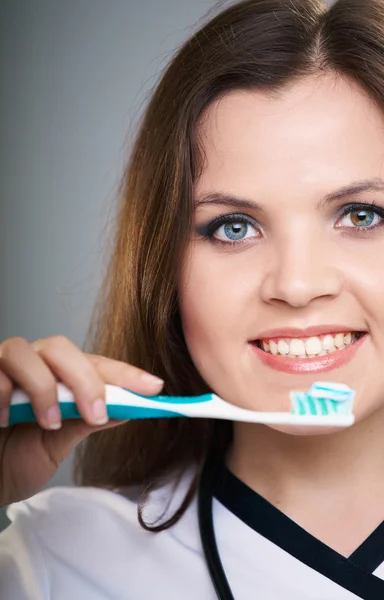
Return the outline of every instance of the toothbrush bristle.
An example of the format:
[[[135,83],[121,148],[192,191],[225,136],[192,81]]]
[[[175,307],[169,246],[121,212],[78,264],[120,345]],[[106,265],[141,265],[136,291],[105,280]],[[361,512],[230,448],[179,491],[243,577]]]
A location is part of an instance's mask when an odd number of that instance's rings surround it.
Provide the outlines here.
[[[314,416],[337,415],[349,415],[352,413],[353,397],[341,402],[340,400],[333,400],[329,398],[322,398],[303,392],[292,392],[291,395],[292,405],[291,414],[306,416],[310,415]]]

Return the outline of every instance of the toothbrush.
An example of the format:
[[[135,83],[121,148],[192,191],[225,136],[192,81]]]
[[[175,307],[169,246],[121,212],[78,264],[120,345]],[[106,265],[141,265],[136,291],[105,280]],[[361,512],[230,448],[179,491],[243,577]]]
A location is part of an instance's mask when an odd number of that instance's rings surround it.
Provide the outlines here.
[[[350,388],[344,384],[329,383],[323,382],[319,382],[313,384],[310,389],[309,393],[313,396],[319,398],[327,398],[335,400],[347,400],[350,398],[351,392]]]
[[[211,418],[268,424],[330,426],[346,427],[354,424],[354,416],[352,412],[355,392],[345,385],[320,382],[313,385],[308,392],[290,391],[291,412],[260,412],[237,407],[210,393],[205,395],[189,397],[153,396],[149,397],[137,394],[123,388],[106,384],[106,405],[109,418],[120,420],[181,417],[200,418]],[[8,426],[24,422],[37,422],[28,396],[24,391],[17,389],[13,393],[11,399]],[[58,398],[62,419],[81,418],[72,392],[61,383],[57,383]]]

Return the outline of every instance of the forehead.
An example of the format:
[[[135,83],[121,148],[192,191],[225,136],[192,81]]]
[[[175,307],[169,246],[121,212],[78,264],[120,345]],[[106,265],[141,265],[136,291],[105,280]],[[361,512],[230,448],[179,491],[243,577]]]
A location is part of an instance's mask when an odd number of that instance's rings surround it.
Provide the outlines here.
[[[250,193],[264,186],[282,187],[295,185],[313,189],[317,185],[317,193],[327,192],[329,187],[346,184],[352,179],[369,175],[378,176],[382,175],[384,151],[384,118],[382,112],[363,89],[353,82],[345,79],[324,76],[320,78],[308,78],[291,86],[274,99],[259,91],[233,91],[213,103],[203,116],[199,125],[199,132],[206,160],[202,174],[196,186],[199,191],[210,191],[214,188],[224,187],[226,191]]]

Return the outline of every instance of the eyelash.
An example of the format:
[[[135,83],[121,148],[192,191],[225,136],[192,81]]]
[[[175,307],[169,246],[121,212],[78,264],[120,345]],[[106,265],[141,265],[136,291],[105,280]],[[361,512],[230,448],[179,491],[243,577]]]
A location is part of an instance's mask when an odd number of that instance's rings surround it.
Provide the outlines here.
[[[368,203],[354,203],[343,206],[339,212],[337,219],[337,221],[346,216],[352,212],[366,211],[364,212],[373,212],[376,216],[380,217],[381,221],[375,225],[364,228],[354,227],[350,227],[346,228],[356,230],[360,232],[370,232],[374,230],[378,229],[384,226],[384,208],[380,207],[374,202]]]
[[[206,225],[199,229],[199,233],[203,236],[203,238],[217,244],[226,245],[237,245],[244,242],[242,240],[238,241],[225,241],[215,238],[214,235],[219,228],[223,225],[230,223],[243,223],[251,225],[257,228],[257,221],[247,215],[240,213],[234,213],[230,214],[222,214],[212,221]]]
[[[251,225],[256,228],[259,226],[256,220],[245,214],[241,213],[234,213],[230,214],[226,213],[220,215],[215,219],[202,227],[198,228],[198,233],[205,239],[217,244],[226,245],[238,245],[246,242],[246,240],[230,241],[219,240],[213,236],[221,226],[230,223],[243,223]],[[373,226],[365,227],[346,227],[343,229],[356,230],[360,233],[369,232],[384,227],[384,208],[378,206],[374,201],[370,203],[354,203],[343,206],[337,215],[336,222],[353,212],[365,211],[368,212],[373,212],[380,217],[381,221]]]

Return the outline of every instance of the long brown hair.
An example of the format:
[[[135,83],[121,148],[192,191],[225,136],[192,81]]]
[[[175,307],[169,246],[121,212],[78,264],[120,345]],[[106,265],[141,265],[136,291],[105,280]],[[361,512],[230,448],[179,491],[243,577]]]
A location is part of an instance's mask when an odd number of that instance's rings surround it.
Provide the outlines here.
[[[300,78],[328,73],[354,79],[381,105],[384,98],[384,5],[382,0],[340,0],[330,7],[320,0],[244,0],[234,3],[210,20],[181,47],[165,71],[144,114],[122,184],[115,229],[110,235],[113,242],[105,278],[90,326],[86,350],[128,362],[154,373],[165,380],[164,393],[192,395],[209,391],[190,358],[184,339],[178,309],[177,288],[193,220],[193,186],[204,166],[204,157],[199,144],[199,121],[209,105],[224,94],[236,89],[259,90],[274,97]],[[231,424],[226,422],[182,418],[174,419],[133,421],[114,429],[91,435],[78,451],[77,480],[80,484],[113,488],[140,484],[142,492],[139,507],[139,519],[143,527],[158,531],[175,523],[187,508],[197,488],[201,471],[207,457],[213,453],[223,455],[231,440]],[[189,465],[196,465],[196,475],[182,504],[173,517],[164,523],[151,527],[143,522],[141,510],[148,493],[171,475],[181,475]]]

